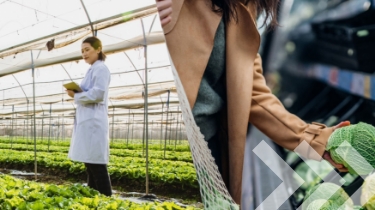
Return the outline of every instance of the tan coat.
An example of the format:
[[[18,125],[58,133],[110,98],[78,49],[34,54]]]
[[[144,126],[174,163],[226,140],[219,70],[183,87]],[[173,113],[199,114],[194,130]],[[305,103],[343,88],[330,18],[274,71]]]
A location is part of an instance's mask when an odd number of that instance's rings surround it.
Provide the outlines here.
[[[237,203],[241,204],[241,191],[244,151],[248,124],[251,123],[278,144],[287,149],[294,150],[302,140],[306,140],[320,155],[314,157],[310,150],[303,152],[305,157],[319,160],[324,152],[327,139],[334,130],[320,124],[307,124],[296,116],[287,112],[279,100],[274,96],[266,85],[262,72],[261,57],[257,54],[260,43],[260,37],[254,19],[255,10],[252,5],[241,5],[237,10],[239,23],[231,22],[226,26],[226,66],[227,108],[226,118],[227,125],[223,132],[227,138],[227,155],[224,155],[223,176],[231,195]],[[172,21],[163,28],[166,35],[166,40],[169,51],[182,83],[192,109],[196,100],[200,83],[213,47],[215,33],[222,16],[212,11],[210,0],[173,0],[172,6],[173,10]]]

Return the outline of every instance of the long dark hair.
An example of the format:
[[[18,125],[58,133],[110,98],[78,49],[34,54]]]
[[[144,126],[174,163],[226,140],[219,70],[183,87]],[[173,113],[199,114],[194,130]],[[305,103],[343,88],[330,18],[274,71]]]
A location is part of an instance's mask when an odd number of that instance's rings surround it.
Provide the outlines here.
[[[215,12],[221,12],[225,21],[228,22],[232,20],[237,21],[237,13],[236,9],[239,4],[242,3],[246,5],[249,4],[253,4],[258,14],[265,12],[266,17],[264,22],[263,25],[267,24],[266,23],[266,20],[270,19],[270,21],[269,25],[271,28],[276,26],[278,25],[277,20],[276,14],[278,9],[279,0],[211,0],[212,4],[212,7]],[[219,7],[219,9],[215,9],[215,5]]]
[[[103,53],[103,49],[101,40],[96,37],[92,37],[94,36],[90,37],[89,37],[85,39],[82,43],[89,43],[96,51],[100,46],[101,50],[99,54],[98,60],[100,60],[105,61],[106,57],[107,56]]]

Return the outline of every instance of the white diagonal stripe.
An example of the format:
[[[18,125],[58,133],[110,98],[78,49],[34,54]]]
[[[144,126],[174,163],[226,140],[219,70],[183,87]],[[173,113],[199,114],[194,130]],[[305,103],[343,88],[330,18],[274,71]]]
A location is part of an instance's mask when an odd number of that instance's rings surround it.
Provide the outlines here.
[[[325,186],[321,185],[311,194],[310,195],[305,201],[304,199],[304,201],[298,208],[298,210],[302,210],[302,206],[303,207],[305,203],[311,204],[314,200],[312,200],[313,198],[316,199],[314,198],[325,199],[327,201],[331,196],[335,194],[335,192],[331,193],[329,193],[323,194],[327,197],[325,198],[319,198],[321,191],[322,187],[323,187]],[[339,187],[341,186],[336,185]],[[319,207],[321,207],[320,205]]]
[[[296,152],[299,157],[308,165],[310,169],[314,171],[319,177],[320,178],[324,181],[328,181],[326,176],[323,177],[319,175],[321,174],[319,172],[315,170],[315,167],[312,167],[311,163],[304,157],[301,155],[300,154],[304,152],[302,151],[306,151],[310,150],[310,153],[314,153],[313,156],[320,156],[307,142],[303,140],[295,149],[294,152]],[[342,178],[337,172],[333,170],[331,173],[333,173],[335,177]],[[333,166],[332,169],[334,169]]]
[[[274,173],[283,181],[255,210],[259,210],[264,209],[269,210],[277,210],[284,202],[288,200],[291,195],[304,183],[304,180],[275,152],[265,141],[261,141],[253,150],[253,151]],[[282,175],[279,170],[274,170],[276,169],[275,165],[280,163],[280,167],[282,167],[284,172],[290,174],[294,176],[298,179],[300,179],[299,186],[292,186],[286,194],[285,192],[286,186]],[[277,159],[275,162],[269,161],[270,157]]]
[[[354,171],[358,174],[370,174],[374,169],[368,161],[354,148],[353,148],[349,142],[345,141],[336,149],[337,154],[344,160],[348,163],[348,165],[352,167]],[[350,198],[361,197],[361,191],[363,187],[361,187],[355,191]],[[346,158],[344,150],[348,150],[346,152],[350,154],[352,155],[350,156],[356,157],[356,160],[350,158]],[[375,194],[375,192],[373,192],[369,197],[368,195],[367,200],[363,200],[363,204],[369,201]],[[361,163],[361,168],[362,166],[366,169],[365,170],[358,168],[357,164],[354,163],[354,161],[357,161]],[[362,179],[366,179],[366,175],[360,175]]]
[[[352,146],[349,142],[345,141],[335,150],[340,157],[358,174],[370,174],[374,169],[368,161],[354,148]],[[346,156],[345,154],[350,154],[350,156]],[[360,166],[355,162],[359,162]],[[352,158],[351,157],[356,157],[354,158],[356,159]]]
[[[317,171],[316,170],[314,166],[313,168],[311,164],[309,161],[305,161],[308,160],[303,156],[299,154],[305,154],[305,151],[309,151],[312,156],[316,157],[320,157],[320,155],[315,151],[313,147],[312,147],[304,140],[295,148],[294,152],[296,152],[299,157],[308,165],[310,169],[316,173],[320,179],[321,179],[325,182],[327,182],[328,177],[324,176],[320,176],[322,175]],[[310,196],[310,197],[305,200],[298,208],[298,210],[301,210],[304,203],[310,203],[313,201],[310,199],[318,197],[319,189],[323,186],[319,186]],[[337,187],[342,187],[342,183],[338,181],[343,178],[335,171],[333,170],[330,172],[334,174],[334,179],[336,180],[331,180],[337,183],[341,183],[337,185],[339,186]],[[326,199],[330,198],[334,193],[326,195]]]

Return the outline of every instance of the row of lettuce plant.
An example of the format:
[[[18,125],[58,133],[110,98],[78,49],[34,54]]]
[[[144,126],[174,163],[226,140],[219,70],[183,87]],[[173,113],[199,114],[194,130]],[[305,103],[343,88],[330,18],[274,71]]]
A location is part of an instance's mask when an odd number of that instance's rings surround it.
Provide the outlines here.
[[[157,159],[151,160],[149,162],[149,175],[150,181],[154,184],[166,184],[181,187],[198,188],[198,184],[196,174],[196,172],[192,163],[177,161],[172,161]],[[145,158],[129,157],[123,157],[111,156],[109,165],[107,167],[112,179],[132,181],[131,180],[143,182],[145,180],[146,170],[146,163]],[[37,165],[47,168],[52,171],[59,171],[75,175],[85,173],[85,168],[83,164],[69,160],[66,153],[59,153],[37,152]],[[4,166],[28,166],[32,167],[34,163],[34,153],[30,151],[20,151],[0,149],[0,164]]]
[[[178,145],[164,145],[164,139],[162,143],[163,144],[152,144],[148,146],[149,150],[170,151],[189,152],[190,148],[188,144]],[[140,143],[129,143],[125,140],[122,141],[110,142],[110,148],[117,149],[124,149],[137,150],[142,149],[146,146],[143,145],[141,140],[140,139]],[[69,147],[70,143],[70,141],[62,140],[53,140],[49,141],[46,139],[42,140],[37,140],[36,143],[38,145],[62,146]],[[0,139],[0,143],[4,143],[12,145],[13,144],[25,144],[31,148],[33,147],[34,141],[30,139],[31,140],[23,139],[6,139],[2,138],[4,139]]]
[[[5,175],[0,175],[0,209],[9,210],[33,210],[56,209],[94,210],[175,210],[197,210],[199,209],[191,206],[183,207],[171,202],[152,202],[139,204],[126,200],[121,199],[115,196],[109,197],[100,194],[94,190],[79,184],[69,185],[64,186],[44,184],[17,179],[13,177]]]
[[[162,159],[176,161],[193,162],[192,159],[191,152],[166,151],[164,154],[164,151],[152,150],[149,153],[149,159]],[[110,156],[127,157],[138,157],[140,158],[145,157],[145,152],[142,150],[119,149],[118,149],[110,148]],[[47,145],[37,145],[37,152],[62,152],[67,153],[70,147],[62,146],[52,146],[48,147]],[[18,144],[0,143],[0,149],[9,149],[21,151],[30,151],[34,149],[32,145],[28,147],[26,144]]]

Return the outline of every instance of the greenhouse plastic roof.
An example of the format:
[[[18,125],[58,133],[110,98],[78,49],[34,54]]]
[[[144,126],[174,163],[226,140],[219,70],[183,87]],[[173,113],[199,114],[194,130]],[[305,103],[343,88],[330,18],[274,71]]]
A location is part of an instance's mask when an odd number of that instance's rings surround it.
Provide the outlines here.
[[[35,111],[37,120],[54,116],[64,116],[69,124],[75,115],[75,105],[66,93],[62,85],[72,80],[80,84],[89,66],[81,58],[80,48],[82,40],[88,36],[92,36],[91,23],[97,36],[102,40],[103,50],[107,55],[106,63],[111,73],[109,112],[109,117],[115,116],[116,121],[128,122],[131,115],[133,121],[143,121],[145,76],[145,68],[147,68],[148,79],[147,83],[148,91],[149,121],[161,121],[161,115],[165,114],[167,109],[169,113],[179,114],[179,103],[171,70],[169,57],[154,0],[131,1],[117,0],[88,0],[82,1],[87,10],[91,25],[80,1],[76,0],[53,1],[47,0],[0,0],[0,76],[0,119],[13,119],[24,120],[34,115],[33,100],[33,86],[32,67],[34,67],[35,91]],[[47,42],[54,40],[54,48],[49,51],[46,46]]]

